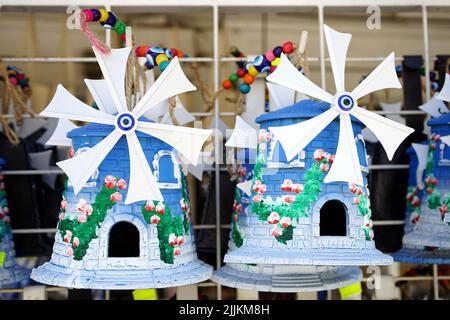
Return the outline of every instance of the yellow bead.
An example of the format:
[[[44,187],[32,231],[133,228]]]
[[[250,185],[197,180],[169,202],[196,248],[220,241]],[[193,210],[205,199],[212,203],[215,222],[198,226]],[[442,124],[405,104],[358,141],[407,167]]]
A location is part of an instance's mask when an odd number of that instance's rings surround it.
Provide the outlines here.
[[[100,15],[99,23],[100,22],[105,22],[108,18],[108,11],[104,9],[99,9]]]
[[[164,54],[158,54],[160,55],[156,56],[156,63],[158,66],[162,63],[160,62],[167,61],[169,60],[167,56]]]
[[[258,75],[259,72],[257,70],[254,66],[251,66],[248,70],[248,74],[249,74],[254,77]]]
[[[272,66],[278,66],[278,65],[280,62],[280,58],[278,57],[274,59],[271,63]]]

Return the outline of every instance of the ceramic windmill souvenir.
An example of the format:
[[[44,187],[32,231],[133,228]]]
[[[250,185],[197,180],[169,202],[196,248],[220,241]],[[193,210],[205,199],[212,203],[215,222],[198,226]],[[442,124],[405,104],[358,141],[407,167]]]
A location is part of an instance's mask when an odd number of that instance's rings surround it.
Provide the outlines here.
[[[277,69],[266,79],[323,101],[304,100],[292,106],[261,116],[256,120],[260,125],[258,160],[255,167],[251,212],[242,247],[225,255],[225,263],[241,263],[307,265],[383,265],[392,263],[392,258],[375,249],[373,237],[369,196],[366,184],[367,167],[364,142],[360,135],[363,124],[367,126],[379,139],[391,160],[400,143],[411,133],[412,129],[359,107],[357,101],[367,94],[380,89],[400,86],[395,72],[394,55],[390,55],[351,92],[345,92],[344,79],[345,58],[351,35],[340,33],[324,25],[337,93],[333,95],[316,86],[292,65],[283,54]]]
[[[450,101],[450,76],[447,74],[444,86],[440,93],[435,96],[436,101],[431,100],[421,108],[433,117],[427,123],[430,128],[430,136],[426,150],[426,155],[422,161],[427,164],[422,165],[423,179],[423,195],[420,207],[416,209],[415,225],[412,231],[403,236],[403,248],[393,255],[396,261],[411,263],[450,264],[450,216],[449,212],[450,202],[450,130],[450,114],[444,103],[439,103],[439,100]]]
[[[362,271],[357,267],[312,266],[257,264],[233,263],[227,263],[213,274],[212,280],[223,285],[243,289],[273,292],[299,292],[329,290],[349,285],[360,280]],[[228,253],[242,246],[246,234],[246,230],[250,222],[249,218],[251,208],[250,204],[251,188],[253,184],[254,166],[255,158],[241,158],[242,164],[239,170],[239,180],[236,189],[233,210],[230,237],[228,248]],[[241,148],[249,148],[256,149],[258,136],[257,131],[244,122],[241,118],[237,117],[235,130],[226,145]],[[286,91],[277,86],[273,86],[270,93],[281,97]],[[281,106],[277,104],[273,106],[276,111]],[[285,218],[282,223],[290,222]],[[294,101],[292,96],[290,104]]]
[[[83,121],[92,123],[71,131],[68,135],[73,144],[73,158],[56,163],[68,175],[68,185],[62,201],[52,257],[50,261],[32,271],[32,278],[39,282],[73,288],[124,289],[170,287],[190,284],[209,279],[213,268],[197,259],[190,221],[190,210],[186,179],[181,169],[181,158],[195,165],[203,144],[212,132],[208,130],[181,127],[156,123],[143,119],[143,114],[160,102],[172,96],[195,89],[182,72],[177,58],[173,59],[165,70],[134,107],[126,106],[124,87],[125,71],[130,48],[113,49],[110,54],[103,54],[93,48],[105,80],[87,80],[94,97],[102,97],[97,102],[99,110],[94,109],[78,100],[60,85],[55,96],[41,116]]]
[[[30,272],[31,271],[17,264],[15,260],[15,253],[13,239],[11,231],[8,202],[7,202],[5,186],[3,179],[3,175],[1,175],[1,169],[5,163],[4,159],[0,159],[0,288],[12,288],[18,286],[29,278]]]

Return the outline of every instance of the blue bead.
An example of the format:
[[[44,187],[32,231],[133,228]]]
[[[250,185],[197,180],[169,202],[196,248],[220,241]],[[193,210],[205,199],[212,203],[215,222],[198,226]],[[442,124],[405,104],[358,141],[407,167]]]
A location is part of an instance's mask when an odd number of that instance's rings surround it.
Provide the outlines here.
[[[263,55],[258,55],[255,59],[253,63],[257,71],[258,70],[260,72],[267,72],[269,69],[271,65],[271,62]],[[267,68],[267,71],[263,71],[266,70]]]
[[[111,12],[108,12],[108,18],[105,22],[101,22],[101,24],[104,28],[109,29],[115,28],[114,27],[115,23],[116,24],[117,20],[116,16]]]
[[[154,65],[148,63],[148,62],[149,61],[145,62],[144,66],[149,70],[150,70],[154,68]]]
[[[398,65],[394,68],[396,68],[396,73],[401,73],[402,71],[402,65]]]
[[[161,72],[163,72],[169,64],[169,61],[164,61],[160,63],[159,67]]]
[[[250,87],[248,84],[244,83],[242,83],[239,87],[240,92],[244,94],[245,94],[249,93],[251,88]]]
[[[432,81],[436,79],[436,73],[434,71],[430,71],[429,77],[431,81],[432,79]]]
[[[283,50],[281,46],[278,46],[276,47],[272,50],[275,56],[276,57],[280,57],[281,55],[282,52],[283,54]]]
[[[148,54],[150,54],[153,59],[153,61],[155,60],[156,56],[158,56],[160,54],[165,54],[165,50],[159,47],[153,47],[149,49]]]
[[[172,57],[172,50],[171,48],[167,48],[166,50],[165,48],[165,53],[168,58],[171,59],[172,59],[173,55]]]
[[[431,88],[433,91],[437,91],[439,89],[439,85],[438,82],[433,81],[431,84]]]
[[[91,21],[99,21],[99,20],[101,16],[101,14],[99,10],[97,9],[91,9],[91,11],[93,15],[93,20]]]
[[[156,65],[155,64],[154,59],[152,56],[153,55],[147,54],[146,55],[147,62],[146,63],[152,66]]]

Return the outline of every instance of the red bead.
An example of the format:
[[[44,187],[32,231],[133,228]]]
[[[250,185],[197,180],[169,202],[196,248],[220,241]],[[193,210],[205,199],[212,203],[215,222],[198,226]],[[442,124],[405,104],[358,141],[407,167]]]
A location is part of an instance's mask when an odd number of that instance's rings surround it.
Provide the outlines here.
[[[123,42],[126,42],[126,34],[122,34],[120,37]]]
[[[236,75],[237,74],[239,78],[243,78],[246,74],[246,71],[244,69],[240,68],[236,71]]]
[[[174,48],[171,48],[172,56],[173,57],[178,56],[178,50]]]
[[[222,84],[224,89],[230,89],[232,86],[232,82],[230,80],[226,79],[227,80],[224,80]]]
[[[287,41],[289,42],[284,43],[282,47],[283,51],[286,54],[288,54],[292,53],[294,49],[293,44],[291,41]]]

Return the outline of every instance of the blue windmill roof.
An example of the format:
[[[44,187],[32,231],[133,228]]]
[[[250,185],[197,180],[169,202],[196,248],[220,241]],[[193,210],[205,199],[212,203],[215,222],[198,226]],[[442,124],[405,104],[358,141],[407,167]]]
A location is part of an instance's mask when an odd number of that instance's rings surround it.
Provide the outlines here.
[[[439,125],[441,125],[450,124],[450,113],[447,113],[440,116],[441,117],[433,118],[426,123],[430,126]]]
[[[326,111],[331,107],[329,103],[320,101],[315,101],[310,99],[306,99],[289,106],[285,107],[272,112],[267,113],[260,116],[255,119],[255,123],[261,123],[266,121],[283,119],[312,118]],[[352,116],[351,117],[352,121],[359,124],[363,124],[361,122]],[[338,120],[338,117],[335,119]]]

